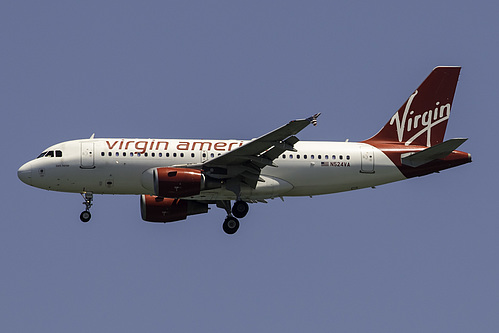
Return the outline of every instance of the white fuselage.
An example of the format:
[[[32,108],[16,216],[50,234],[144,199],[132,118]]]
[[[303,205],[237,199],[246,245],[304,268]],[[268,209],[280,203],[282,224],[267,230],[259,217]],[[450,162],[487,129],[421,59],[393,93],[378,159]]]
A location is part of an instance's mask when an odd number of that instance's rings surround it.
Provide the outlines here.
[[[304,119],[295,119],[250,141],[236,140],[128,139],[94,138],[64,142],[50,147],[35,159],[23,165],[18,171],[18,176],[24,183],[47,190],[82,193],[86,210],[80,214],[80,221],[88,223],[94,194],[139,194],[142,219],[149,222],[171,222],[183,220],[192,215],[207,213],[211,203],[225,210],[227,214],[222,226],[227,235],[235,233],[239,227],[238,219],[246,216],[249,210],[248,204],[283,196],[312,196],[354,190],[425,175],[471,162],[471,154],[456,150],[467,139],[457,138],[445,141],[444,136],[461,67],[436,67],[406,102],[374,136],[361,142],[322,142],[300,141],[296,135],[310,124],[317,125],[318,113]]]
[[[40,157],[23,165],[19,171],[19,177],[32,186],[55,191],[83,193],[90,192],[97,194],[154,194],[150,170],[159,167],[198,165],[228,152],[248,142],[239,140],[183,140],[135,139],[86,139],[63,142],[47,148],[47,152],[59,152]],[[287,151],[274,160],[274,165],[262,168],[260,178],[255,189],[245,185],[241,189],[241,199],[249,201],[286,196],[309,196],[353,190],[401,180],[406,178],[382,151],[366,143],[299,141],[294,146],[296,152]],[[203,191],[198,195],[188,198],[199,200],[235,200],[235,193],[222,188]]]

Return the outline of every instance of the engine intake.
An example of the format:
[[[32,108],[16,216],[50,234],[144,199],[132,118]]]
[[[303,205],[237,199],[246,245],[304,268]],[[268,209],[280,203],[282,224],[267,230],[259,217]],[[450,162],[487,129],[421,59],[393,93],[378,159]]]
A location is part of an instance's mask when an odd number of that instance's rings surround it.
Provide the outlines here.
[[[186,219],[190,215],[200,214],[208,212],[208,204],[201,203],[196,201],[181,199],[166,198],[148,195],[141,195],[141,211],[142,219],[149,222],[172,222]]]

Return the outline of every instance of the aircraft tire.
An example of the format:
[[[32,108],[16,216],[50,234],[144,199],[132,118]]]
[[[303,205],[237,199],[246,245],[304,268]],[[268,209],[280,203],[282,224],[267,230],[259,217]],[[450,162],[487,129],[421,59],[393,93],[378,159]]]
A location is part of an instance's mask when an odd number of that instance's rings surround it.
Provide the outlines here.
[[[242,218],[246,216],[249,210],[249,205],[244,201],[236,201],[233,206],[232,209],[232,213],[235,217],[240,218]]]
[[[230,235],[231,234],[233,234],[238,230],[239,226],[239,221],[235,218],[231,216],[230,216],[226,218],[223,224],[223,228],[224,232]]]
[[[86,223],[87,222],[91,219],[91,213],[88,211],[83,211],[80,215],[80,219],[81,221]]]

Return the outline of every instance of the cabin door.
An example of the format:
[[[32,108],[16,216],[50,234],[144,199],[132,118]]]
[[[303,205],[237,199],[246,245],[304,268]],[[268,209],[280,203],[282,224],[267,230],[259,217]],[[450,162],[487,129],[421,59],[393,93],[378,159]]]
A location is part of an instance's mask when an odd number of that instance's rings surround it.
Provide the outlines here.
[[[86,169],[90,169],[95,168],[94,159],[94,142],[81,142],[81,163],[80,167]]]
[[[373,147],[369,146],[361,146],[361,168],[360,172],[363,173],[373,173],[375,172],[374,165],[374,151]]]

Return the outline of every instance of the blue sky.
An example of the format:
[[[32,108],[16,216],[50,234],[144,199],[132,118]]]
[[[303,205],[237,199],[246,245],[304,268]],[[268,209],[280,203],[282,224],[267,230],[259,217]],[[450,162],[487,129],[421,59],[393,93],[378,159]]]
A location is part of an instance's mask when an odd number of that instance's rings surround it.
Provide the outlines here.
[[[432,1],[409,2],[393,1],[84,1],[5,1],[0,4],[0,93],[2,162],[2,222],[0,226],[0,327],[8,332],[134,332],[141,331],[292,332],[423,332],[495,332],[499,324],[498,226],[496,212],[498,155],[490,150],[496,138],[499,45],[497,40],[499,4],[491,1]],[[26,186],[17,179],[17,168],[54,143],[91,136],[108,137],[251,139],[293,120],[322,112],[318,127],[308,127],[299,134],[300,140],[363,140],[377,132],[430,72],[437,65],[463,66],[446,137],[470,137],[461,149],[471,153],[475,162],[433,175],[359,191],[309,198],[290,198],[252,205],[237,234],[229,238],[220,228],[225,212],[214,207],[209,214],[190,217],[184,222],[162,225],[141,221],[138,196],[95,196],[92,222],[83,225],[77,218],[84,207],[79,195],[44,191]]]

